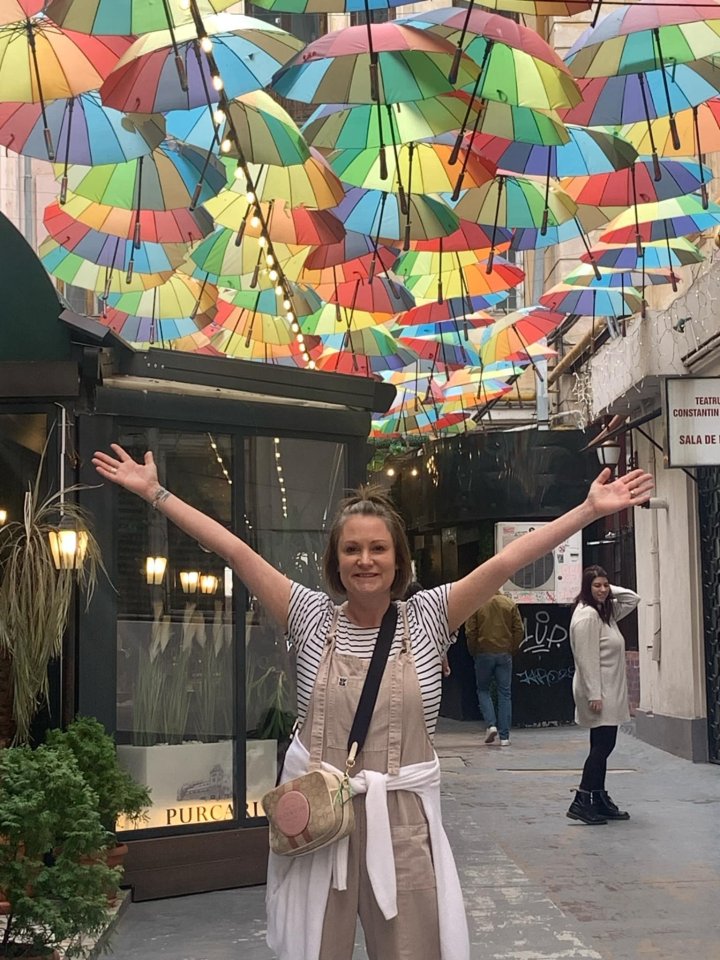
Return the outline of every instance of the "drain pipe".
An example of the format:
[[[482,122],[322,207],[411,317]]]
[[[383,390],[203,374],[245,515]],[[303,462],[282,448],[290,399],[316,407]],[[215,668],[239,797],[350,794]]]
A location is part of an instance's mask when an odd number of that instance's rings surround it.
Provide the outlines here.
[[[602,319],[594,318],[591,328],[559,361],[553,369],[548,373],[548,385],[554,384],[582,354],[592,343],[596,335],[600,333],[606,324]]]

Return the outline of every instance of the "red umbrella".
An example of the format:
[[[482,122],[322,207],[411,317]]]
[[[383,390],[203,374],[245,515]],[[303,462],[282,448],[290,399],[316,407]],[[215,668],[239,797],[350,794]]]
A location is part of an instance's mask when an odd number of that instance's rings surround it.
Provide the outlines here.
[[[248,212],[239,232],[240,239],[243,234],[257,238],[264,232],[272,241],[298,246],[307,245],[318,246],[342,242],[345,235],[345,228],[337,217],[328,210],[316,210],[303,207],[289,207],[281,201],[272,201],[268,204],[262,204],[265,222],[265,230],[257,217],[253,216],[255,208],[249,208]]]
[[[467,220],[461,220],[459,228],[448,236],[429,240],[417,240],[410,243],[410,250],[446,253],[473,250],[489,249],[493,244],[492,228]],[[495,250],[500,253],[508,249],[512,235],[512,231],[498,226],[495,232]]]
[[[390,316],[414,306],[414,299],[403,285],[386,278],[376,278],[372,280],[357,279],[342,283],[314,288],[319,296],[331,303],[336,303],[354,310],[360,310],[375,314],[386,314]]]
[[[444,326],[451,323],[466,325],[472,328],[478,328],[491,325],[497,319],[489,314],[482,311],[472,312],[472,304],[467,304],[467,313],[458,308],[458,299],[448,299],[439,304],[435,301],[411,308],[393,318],[394,324],[398,326],[412,326],[416,327],[428,325]]]

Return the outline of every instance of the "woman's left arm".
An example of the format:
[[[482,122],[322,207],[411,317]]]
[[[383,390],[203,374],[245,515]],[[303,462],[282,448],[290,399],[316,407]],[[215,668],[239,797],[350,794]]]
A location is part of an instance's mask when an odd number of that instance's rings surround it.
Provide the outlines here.
[[[452,584],[448,604],[449,628],[452,633],[483,603],[489,599],[511,576],[515,571],[543,556],[569,537],[596,519],[647,502],[654,486],[652,476],[638,468],[612,481],[610,469],[605,468],[594,481],[584,502],[550,523],[544,524],[514,540],[497,554],[479,566],[464,578]]]
[[[611,585],[610,589],[613,611],[613,616],[616,621],[625,617],[633,611],[638,605],[641,599],[639,595],[632,590],[613,585]]]

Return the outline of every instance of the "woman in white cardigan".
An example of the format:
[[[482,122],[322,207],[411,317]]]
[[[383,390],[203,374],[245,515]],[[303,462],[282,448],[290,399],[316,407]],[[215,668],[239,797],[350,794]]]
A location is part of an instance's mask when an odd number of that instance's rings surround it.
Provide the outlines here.
[[[605,823],[609,820],[628,820],[630,814],[617,808],[605,789],[607,761],[616,744],[618,725],[630,719],[625,664],[625,642],[616,622],[635,609],[640,599],[634,591],[610,585],[605,570],[598,566],[590,566],[583,571],[581,590],[571,619],[570,640],[575,662],[573,693],[576,708],[575,717],[577,723],[590,729],[590,750],[584,766],[580,786],[567,813],[568,817],[592,825]]]

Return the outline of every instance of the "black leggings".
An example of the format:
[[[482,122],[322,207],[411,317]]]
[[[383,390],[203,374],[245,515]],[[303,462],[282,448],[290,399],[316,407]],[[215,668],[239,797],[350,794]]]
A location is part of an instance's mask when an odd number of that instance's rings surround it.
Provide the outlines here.
[[[584,766],[580,789],[590,791],[604,790],[608,758],[616,746],[618,726],[600,726],[590,729],[590,751]]]

